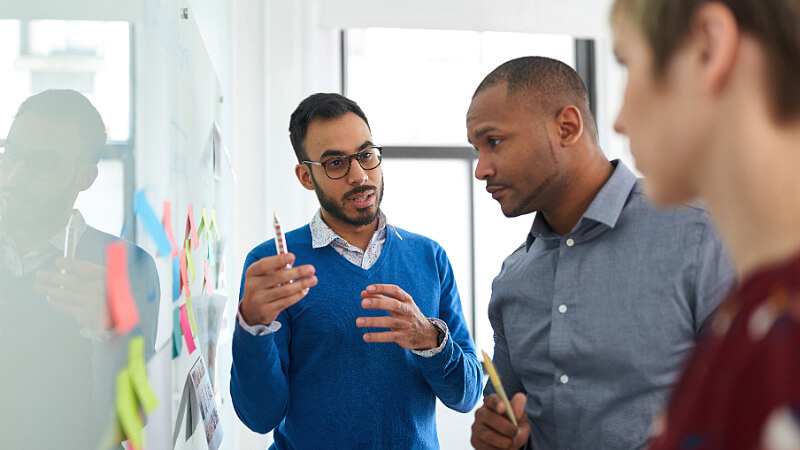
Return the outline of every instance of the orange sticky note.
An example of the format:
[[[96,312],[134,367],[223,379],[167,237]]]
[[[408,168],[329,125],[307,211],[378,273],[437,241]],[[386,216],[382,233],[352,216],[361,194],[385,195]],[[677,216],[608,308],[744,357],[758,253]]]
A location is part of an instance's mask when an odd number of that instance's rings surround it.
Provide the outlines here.
[[[184,338],[188,350],[190,354],[195,350],[195,346],[191,328],[188,317],[186,309],[186,304],[180,306],[180,320]]]
[[[208,296],[212,296],[213,295],[213,291],[212,284],[210,279],[209,264],[209,260],[205,258],[204,263],[204,283]]]
[[[171,201],[164,201],[163,206],[162,223],[173,250],[172,251],[171,257],[174,258],[178,255],[178,249],[174,233],[172,228],[171,209]]]
[[[194,225],[193,216],[193,206],[191,203],[188,207],[188,217],[187,221],[185,239],[191,239],[192,243],[192,248],[193,246],[196,250],[199,246],[199,241],[196,229]]]
[[[127,253],[126,244],[122,242],[116,242],[108,245],[106,249],[106,283],[109,311],[115,328],[119,334],[123,335],[128,333],[139,324],[139,316],[130,285],[127,266]]]
[[[186,253],[186,249],[180,249],[179,256],[181,287],[185,287],[187,295],[191,295],[187,272]]]

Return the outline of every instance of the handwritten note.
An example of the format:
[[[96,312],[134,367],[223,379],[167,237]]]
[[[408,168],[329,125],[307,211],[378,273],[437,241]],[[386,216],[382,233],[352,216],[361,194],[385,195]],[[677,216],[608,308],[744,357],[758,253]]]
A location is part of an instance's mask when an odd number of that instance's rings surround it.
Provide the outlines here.
[[[186,300],[186,304],[188,317],[192,333],[193,336],[197,336],[197,328],[195,318],[193,311],[191,295],[187,295]]]
[[[182,347],[180,339],[181,339],[181,312],[180,308],[175,308],[173,311],[173,358],[177,357],[180,355]]]
[[[172,249],[171,257],[174,258],[178,256],[178,248],[172,226],[171,209],[171,201],[164,201],[163,206],[162,223],[166,234],[171,245]]]
[[[120,371],[117,375],[116,382],[115,407],[120,424],[125,435],[135,449],[143,449],[143,422],[139,415],[139,411],[133,386],[127,368]]]
[[[125,242],[115,242],[108,245],[106,249],[106,281],[109,311],[115,328],[119,334],[125,335],[138,325],[139,321],[138,311],[135,304],[129,281],[127,265],[127,250]]]
[[[217,223],[215,209],[211,208],[211,223],[210,227],[212,227],[215,231],[217,238],[218,242],[221,238],[221,234],[217,225]]]
[[[188,215],[186,229],[185,239],[190,239],[192,243],[192,247],[196,249],[199,245],[199,241],[193,218],[193,206],[191,203],[188,207]]]
[[[180,263],[179,259],[180,255],[173,258],[172,263],[172,293],[173,301],[179,300],[180,296],[182,283]]]
[[[130,378],[136,394],[146,414],[152,413],[159,406],[159,401],[148,380],[145,358],[145,342],[143,336],[137,336],[129,339],[128,358],[128,369]]]
[[[185,289],[188,295],[191,295],[190,290],[187,273],[186,254],[186,250],[181,248],[179,256],[181,287]]]
[[[187,239],[186,244],[186,255],[187,265],[189,272],[191,276],[191,282],[194,282],[196,278],[196,275],[190,243]]]
[[[171,254],[172,248],[164,229],[147,200],[144,191],[140,191],[136,193],[134,200],[134,210],[137,216],[142,222],[146,229],[157,245],[159,254],[164,255]]]
[[[190,354],[195,350],[195,346],[191,328],[187,314],[186,304],[180,306],[180,319],[183,336]]]

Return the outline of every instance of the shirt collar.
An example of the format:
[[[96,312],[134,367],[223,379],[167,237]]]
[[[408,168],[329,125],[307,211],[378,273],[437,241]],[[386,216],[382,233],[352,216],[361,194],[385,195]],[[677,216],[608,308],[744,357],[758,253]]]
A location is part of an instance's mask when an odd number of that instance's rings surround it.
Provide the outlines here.
[[[310,226],[312,241],[312,248],[323,248],[337,239],[347,242],[335,233],[324,221],[321,216],[321,209],[318,209],[311,221]],[[375,234],[379,233],[385,228],[389,229],[401,240],[403,240],[396,228],[389,222],[384,213],[380,210],[378,217],[378,225]]]
[[[576,231],[588,220],[603,224],[611,228],[615,227],[630,194],[637,180],[636,176],[621,160],[614,160],[610,162],[614,168],[612,174],[597,194],[572,231]],[[534,240],[538,237],[542,238],[553,237],[555,233],[547,223],[543,215],[537,213],[526,242],[526,250],[530,248]]]

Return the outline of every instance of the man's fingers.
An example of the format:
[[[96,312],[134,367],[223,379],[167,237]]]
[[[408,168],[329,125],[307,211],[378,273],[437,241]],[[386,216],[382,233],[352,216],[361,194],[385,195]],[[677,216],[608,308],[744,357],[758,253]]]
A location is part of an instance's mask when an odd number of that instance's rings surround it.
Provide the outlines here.
[[[363,340],[367,342],[378,343],[388,343],[395,342],[402,334],[402,332],[392,331],[385,331],[387,332],[367,333],[363,334]]]
[[[484,400],[484,407],[480,408],[476,413],[476,419],[478,419],[499,434],[507,437],[512,440],[517,433],[517,428],[510,420],[506,412],[505,404],[497,394],[491,394]]]
[[[405,304],[393,298],[385,297],[381,297],[369,297],[362,300],[362,308],[367,309],[382,310],[401,315],[408,315],[408,306]]]
[[[64,269],[69,273],[78,277],[95,278],[103,278],[105,275],[105,266],[99,265],[86,261],[70,258],[57,257],[55,261],[57,268]]]
[[[517,428],[509,421],[507,416],[498,413],[484,401],[484,405],[475,412],[475,421],[472,428],[472,444],[477,448],[499,448],[506,449],[511,448],[514,443],[514,439],[517,433]]]
[[[514,395],[510,401],[513,413],[515,417],[518,421],[518,425],[525,414],[525,408],[527,400],[527,396],[521,392]]]
[[[263,258],[255,262],[249,266],[246,272],[246,276],[251,273],[253,276],[266,275],[283,268],[288,264],[294,264],[295,256],[291,253],[287,254],[281,254]]]
[[[383,316],[381,317],[359,317],[356,321],[356,325],[361,328],[389,328],[393,330],[405,329],[409,328],[408,322],[389,316]]]
[[[374,284],[368,286],[362,294],[362,299],[366,296],[378,295],[382,295],[396,299],[402,302],[413,302],[413,298],[401,288],[395,285],[385,284]]]

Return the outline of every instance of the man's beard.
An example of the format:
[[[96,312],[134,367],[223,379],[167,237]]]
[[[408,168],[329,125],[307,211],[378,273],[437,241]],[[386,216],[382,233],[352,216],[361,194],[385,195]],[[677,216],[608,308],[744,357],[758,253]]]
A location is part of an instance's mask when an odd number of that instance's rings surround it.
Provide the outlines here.
[[[380,205],[383,199],[384,183],[382,178],[381,183],[380,191],[376,193],[377,197],[376,202],[377,206],[374,212],[370,213],[371,205],[365,208],[359,208],[358,211],[362,213],[356,217],[350,217],[346,215],[342,202],[346,202],[348,197],[363,192],[375,191],[375,188],[371,186],[360,186],[349,191],[342,196],[341,202],[338,202],[331,197],[327,196],[318,186],[316,182],[314,183],[315,191],[322,209],[333,217],[342,222],[355,226],[365,226],[374,222],[378,217],[380,213]]]

